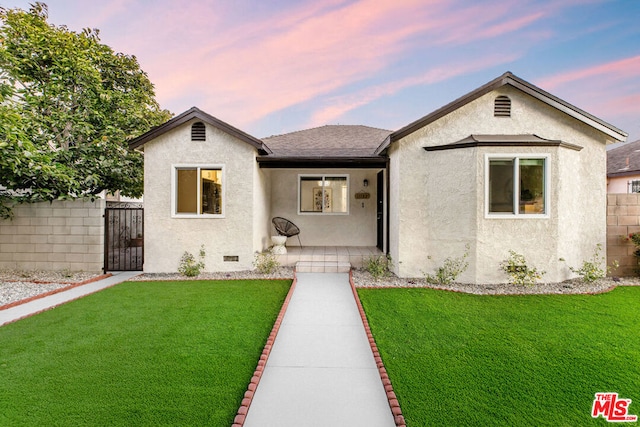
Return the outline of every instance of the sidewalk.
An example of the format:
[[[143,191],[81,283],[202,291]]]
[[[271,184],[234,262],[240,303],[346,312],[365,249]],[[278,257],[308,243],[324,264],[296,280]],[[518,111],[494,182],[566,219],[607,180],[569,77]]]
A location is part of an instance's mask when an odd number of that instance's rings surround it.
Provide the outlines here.
[[[137,271],[131,272],[112,272],[112,276],[107,278],[51,295],[41,298],[0,311],[0,326],[49,309],[84,296],[101,290],[125,281],[141,273]]]
[[[350,287],[348,274],[332,273],[297,273],[297,284],[244,422],[244,427],[283,427],[342,426],[395,427],[394,418]]]

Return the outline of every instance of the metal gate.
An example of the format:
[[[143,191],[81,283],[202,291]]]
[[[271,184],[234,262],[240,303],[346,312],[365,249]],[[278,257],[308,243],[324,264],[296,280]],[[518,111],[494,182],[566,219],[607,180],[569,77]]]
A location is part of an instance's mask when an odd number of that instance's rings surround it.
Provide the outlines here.
[[[105,226],[104,271],[142,271],[144,258],[144,219],[142,203],[119,203],[107,202],[104,216],[105,220]]]

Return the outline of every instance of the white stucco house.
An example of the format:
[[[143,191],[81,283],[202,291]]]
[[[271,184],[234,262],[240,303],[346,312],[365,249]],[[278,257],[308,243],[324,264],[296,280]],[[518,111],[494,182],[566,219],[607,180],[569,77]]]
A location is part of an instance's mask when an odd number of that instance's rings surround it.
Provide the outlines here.
[[[393,258],[395,273],[401,277],[420,277],[447,258],[461,256],[469,245],[469,267],[459,280],[470,283],[491,283],[508,281],[499,266],[511,250],[524,254],[530,264],[546,271],[546,281],[562,281],[572,276],[566,265],[578,265],[591,257],[596,245],[606,243],[606,144],[626,140],[625,132],[507,72],[494,80],[396,131],[360,126],[328,126],[258,139],[194,107],[132,141],[129,147],[145,151],[145,272],[174,272],[184,250],[196,253],[203,243],[207,249],[206,265],[209,272],[251,269],[255,254],[271,246],[272,217],[286,217],[300,227],[303,246],[376,247]],[[288,246],[298,246],[298,239],[289,239]]]

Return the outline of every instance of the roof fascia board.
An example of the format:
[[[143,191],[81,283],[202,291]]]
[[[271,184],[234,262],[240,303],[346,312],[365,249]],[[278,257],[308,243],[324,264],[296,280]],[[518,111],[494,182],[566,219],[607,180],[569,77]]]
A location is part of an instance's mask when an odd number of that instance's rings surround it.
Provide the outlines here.
[[[572,105],[549,93],[514,76],[508,78],[508,84],[553,107],[578,120],[583,122],[613,138],[619,141],[625,141],[628,135],[627,133],[601,120],[581,109]]]
[[[399,140],[432,122],[442,117],[472,101],[506,84],[507,74],[510,73],[506,73],[501,76],[470,92],[458,98],[450,103],[415,121],[391,134],[389,143]]]
[[[262,154],[270,154],[271,150],[260,140],[210,115],[195,107],[192,108],[149,131],[130,142],[129,149],[135,149],[165,133],[178,127],[194,119],[198,119],[212,126],[217,128],[234,137],[251,145],[255,148]]]
[[[640,175],[640,170],[627,170],[629,171],[619,172],[615,172],[609,173],[608,172],[607,177],[619,177],[632,176],[636,176]]]
[[[472,101],[490,92],[508,84],[557,109],[595,128],[619,141],[625,141],[628,134],[609,124],[537,87],[515,76],[509,71],[499,77],[425,116],[396,131],[377,148],[376,154],[381,153],[392,143],[410,134]]]

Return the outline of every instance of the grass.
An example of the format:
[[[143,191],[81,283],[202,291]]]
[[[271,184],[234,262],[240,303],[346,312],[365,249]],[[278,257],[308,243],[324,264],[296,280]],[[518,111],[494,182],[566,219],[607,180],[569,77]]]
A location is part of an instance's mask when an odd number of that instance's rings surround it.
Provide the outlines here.
[[[609,425],[603,418],[592,419],[591,410],[595,392],[618,392],[620,397],[632,399],[628,414],[640,415],[640,287],[620,287],[608,294],[587,295],[481,296],[426,289],[359,289],[359,294],[408,426],[566,426]]]
[[[103,425],[116,426],[205,425],[216,426],[231,425],[268,336],[290,286],[290,281],[253,281],[128,282],[43,313],[0,328],[0,425],[23,426],[62,426]]]

